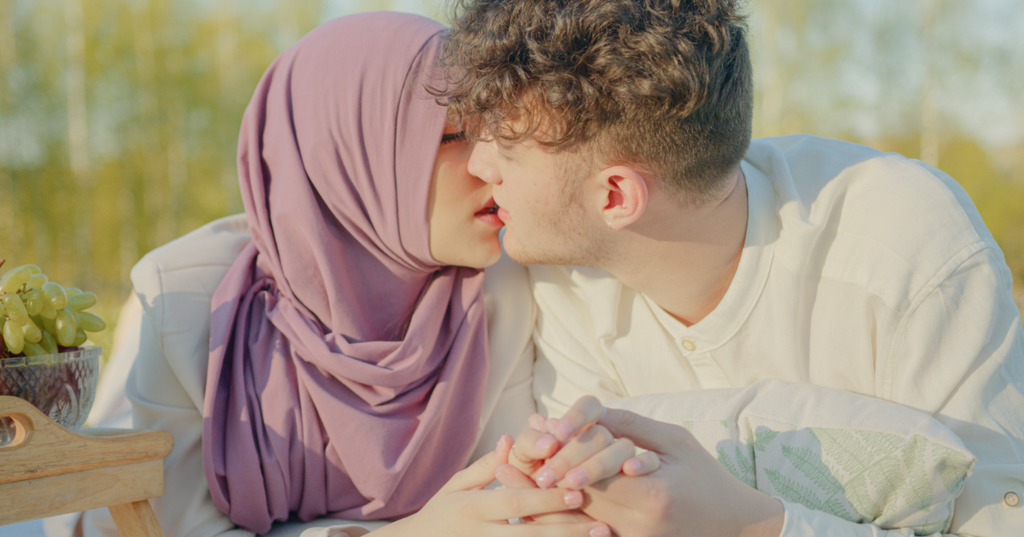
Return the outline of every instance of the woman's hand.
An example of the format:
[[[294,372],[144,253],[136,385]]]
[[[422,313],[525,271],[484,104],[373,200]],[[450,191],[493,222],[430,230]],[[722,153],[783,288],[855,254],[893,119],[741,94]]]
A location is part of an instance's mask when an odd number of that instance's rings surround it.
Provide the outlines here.
[[[557,523],[594,522],[592,518],[578,509],[559,512],[520,518],[523,522],[544,524]],[[498,480],[506,487],[512,489],[525,488],[534,489],[538,488],[531,478],[522,473],[516,468],[509,464],[501,464],[496,469],[495,474]]]
[[[484,490],[485,486],[493,481],[497,467],[506,462],[513,438],[505,434],[499,442],[496,449],[453,477],[418,513],[371,533],[375,537],[402,536],[445,536],[486,537],[490,536],[513,537],[610,537],[610,531],[605,524],[591,521],[582,521],[536,525],[509,525],[507,520],[576,509],[583,504],[582,492],[556,488],[544,489],[528,488]]]

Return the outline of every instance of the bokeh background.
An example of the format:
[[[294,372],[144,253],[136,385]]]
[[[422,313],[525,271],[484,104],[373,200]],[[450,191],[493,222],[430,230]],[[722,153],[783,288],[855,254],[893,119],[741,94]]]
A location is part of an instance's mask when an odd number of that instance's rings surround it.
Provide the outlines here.
[[[415,12],[445,21],[444,4],[431,0],[0,0],[0,258],[8,258],[8,267],[35,262],[56,281],[98,292],[101,301],[95,309],[112,324],[130,289],[129,270],[144,253],[213,219],[241,211],[235,164],[236,141],[241,115],[261,74],[274,57],[322,21],[344,14],[379,9]],[[1003,250],[1014,276],[1017,305],[1024,305],[1024,31],[1024,2],[1017,0],[752,0],[747,3],[757,83],[755,137],[805,132],[863,143],[923,160],[949,173],[967,189]],[[93,338],[108,348],[112,329]]]

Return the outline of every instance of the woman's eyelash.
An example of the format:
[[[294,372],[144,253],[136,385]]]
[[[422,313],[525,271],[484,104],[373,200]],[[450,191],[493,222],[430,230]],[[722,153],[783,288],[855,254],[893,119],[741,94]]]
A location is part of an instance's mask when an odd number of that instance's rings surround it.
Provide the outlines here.
[[[461,132],[447,134],[443,134],[441,140],[442,145],[456,142],[465,140],[466,136],[464,131],[459,131]]]

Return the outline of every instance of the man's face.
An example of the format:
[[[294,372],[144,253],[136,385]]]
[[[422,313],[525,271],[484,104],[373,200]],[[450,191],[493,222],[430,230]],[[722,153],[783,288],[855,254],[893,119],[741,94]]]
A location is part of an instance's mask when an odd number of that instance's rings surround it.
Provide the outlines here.
[[[470,157],[468,168],[470,173],[493,185],[494,200],[500,207],[497,215],[505,222],[504,247],[509,256],[522,264],[599,265],[603,245],[598,233],[601,223],[598,211],[600,201],[592,192],[588,197],[587,173],[566,171],[576,167],[568,165],[572,156],[553,152],[531,139],[514,145],[494,139],[477,142]]]

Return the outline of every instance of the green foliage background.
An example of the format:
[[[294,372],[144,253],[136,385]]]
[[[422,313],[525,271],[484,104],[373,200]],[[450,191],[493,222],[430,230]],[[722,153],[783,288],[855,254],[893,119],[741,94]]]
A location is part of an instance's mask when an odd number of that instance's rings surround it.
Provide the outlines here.
[[[442,9],[430,1],[318,0],[287,2],[280,0],[0,0],[0,254],[11,266],[36,262],[55,280],[99,293],[97,311],[112,323],[130,289],[129,270],[144,253],[211,220],[241,210],[235,171],[235,151],[240,117],[261,74],[274,57],[323,20],[344,13],[374,9],[412,10],[443,20]],[[923,159],[952,175],[968,190],[1003,250],[1016,279],[1015,292],[1019,306],[1024,300],[1024,140],[1019,129],[1024,110],[1024,41],[1013,36],[1024,21],[1024,6],[1014,0],[753,0],[748,3],[757,82],[755,136],[805,132],[851,140]],[[108,348],[112,329],[94,339]]]

